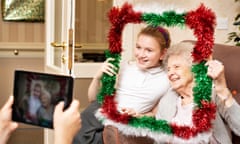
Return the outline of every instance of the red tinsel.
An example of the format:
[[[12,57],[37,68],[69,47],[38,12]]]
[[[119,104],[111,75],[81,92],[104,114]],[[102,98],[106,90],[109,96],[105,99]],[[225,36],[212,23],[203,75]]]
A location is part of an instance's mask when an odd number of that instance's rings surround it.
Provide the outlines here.
[[[122,114],[118,112],[116,102],[114,100],[114,96],[106,96],[104,100],[104,103],[102,105],[102,110],[101,112],[107,116],[109,118],[117,122],[120,122],[124,124],[128,124],[128,120],[132,117],[127,114]]]
[[[176,124],[171,124],[172,130],[174,134],[175,135],[183,138],[188,139],[191,137],[196,136],[198,133],[208,131],[212,128],[212,120],[215,119],[216,107],[214,103],[210,103],[206,101],[202,101],[202,108],[197,109],[193,111],[193,115],[192,119],[194,127],[184,126],[180,126]]]
[[[215,15],[211,10],[206,8],[202,3],[199,8],[193,11],[188,12],[185,17],[186,25],[190,27],[194,31],[194,35],[197,37],[197,41],[194,50],[192,54],[195,62],[201,62],[207,59],[212,54],[212,50],[214,43],[214,28],[216,24],[215,19]],[[112,25],[110,29],[108,37],[109,45],[109,49],[111,53],[122,53],[122,32],[125,25],[129,23],[141,23],[141,17],[142,13],[138,12],[134,12],[132,6],[126,3],[120,8],[113,7],[110,11],[108,16],[110,21]],[[193,127],[187,126],[182,126],[175,124],[170,124],[173,134],[184,139],[188,139],[195,136],[200,132],[208,131],[212,128],[211,121],[215,118],[216,106],[212,103],[206,101],[201,101],[203,107],[197,108],[193,112],[192,120],[193,122]],[[128,124],[130,117],[129,115],[119,113],[117,109],[117,105],[114,99],[115,95],[109,95],[111,96],[106,95],[104,98],[104,101],[102,105],[102,112],[107,118],[124,124]]]
[[[215,119],[216,109],[216,105],[213,103],[212,103],[205,101],[201,101],[202,106],[203,107],[194,111],[193,112],[193,122],[195,127],[197,128],[198,132],[201,132],[209,130],[211,127],[212,129],[212,122],[211,120]]]
[[[125,25],[129,23],[141,23],[141,17],[142,13],[140,12],[135,12],[130,4],[126,3],[120,8],[117,8],[115,7],[111,9],[108,15],[109,19],[112,24],[112,25],[110,28],[109,34],[108,37],[109,45],[109,49],[111,52],[112,53],[121,53],[122,51],[122,32]]]
[[[188,139],[196,135],[197,134],[197,130],[193,127],[185,126],[180,126],[176,124],[171,124],[171,126],[173,134],[184,139]]]
[[[206,8],[202,3],[199,8],[194,11],[191,11],[187,13],[186,18],[186,23],[190,28],[194,30],[194,34],[197,38],[197,42],[196,42],[194,50],[192,54],[195,62],[200,62],[207,59],[212,54],[212,50],[214,43],[214,28],[216,24],[215,17],[215,15],[210,9]]]

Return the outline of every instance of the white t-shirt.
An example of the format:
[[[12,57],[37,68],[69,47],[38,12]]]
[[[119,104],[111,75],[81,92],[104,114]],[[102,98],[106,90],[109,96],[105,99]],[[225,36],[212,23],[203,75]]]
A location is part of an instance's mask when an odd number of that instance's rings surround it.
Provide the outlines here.
[[[144,71],[140,69],[136,66],[136,63],[128,63],[123,66],[121,66],[121,70],[120,68],[118,83],[116,91],[116,95],[115,99],[118,104],[118,108],[131,108],[135,110],[136,112],[141,113],[149,112],[155,105],[159,100],[167,91],[170,87],[170,85],[169,81],[167,77],[167,73],[160,67],[152,68],[146,71]]]
[[[195,104],[193,102],[185,105],[181,105],[182,101],[181,97],[179,97],[177,103],[177,112],[174,118],[173,118],[171,122],[174,123],[179,124],[177,125],[193,126],[192,117],[192,113]],[[215,138],[213,137],[211,132],[209,131],[205,133],[200,133],[195,139],[195,143],[198,144],[206,144],[210,143],[213,144],[217,144],[217,142]],[[174,143],[178,144],[179,142],[179,138],[174,137],[171,142],[171,143],[176,144]],[[190,140],[190,142],[186,140],[185,142],[183,139],[182,143],[190,144],[192,143]]]
[[[172,123],[177,123],[175,124],[182,125],[193,126],[192,119],[192,111],[194,107],[194,103],[190,103],[186,105],[182,105],[182,103],[181,105],[182,101],[181,97],[179,97],[177,103],[177,112],[175,116],[172,120]]]
[[[39,98],[34,96],[30,96],[29,101],[29,111],[30,115],[35,116],[36,116],[37,110],[40,108],[41,104],[40,99]]]

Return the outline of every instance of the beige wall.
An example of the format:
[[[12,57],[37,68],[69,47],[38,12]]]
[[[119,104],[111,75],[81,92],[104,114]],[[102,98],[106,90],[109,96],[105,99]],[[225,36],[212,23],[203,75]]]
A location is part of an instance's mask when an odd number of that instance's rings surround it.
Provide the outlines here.
[[[235,2],[235,0],[169,0],[172,1],[181,7],[185,8],[188,10],[194,9],[196,8],[202,3],[209,8],[211,8],[216,15],[216,18],[227,18],[228,20],[228,29],[218,29],[216,26],[215,33],[215,42],[218,43],[224,43],[230,45],[233,43],[226,43],[228,35],[228,33],[233,31],[237,31],[236,26],[235,28],[232,24],[236,15],[240,12],[240,4],[239,2]],[[177,30],[179,31],[183,31],[178,33],[182,33],[180,34],[177,33],[179,32],[173,32],[172,30],[171,34],[173,35],[173,39],[179,39],[178,41],[182,40],[179,38],[186,39],[195,39],[195,37],[193,37],[192,31],[188,30]]]
[[[80,106],[81,110],[85,108],[89,103],[88,104],[87,93],[88,87],[91,81],[91,78],[82,78],[80,79],[75,79],[74,82],[74,98],[78,99],[80,102]]]
[[[43,58],[0,58],[0,108],[5,103],[8,97],[8,96],[13,95],[14,71],[16,69],[21,69],[39,71],[43,71]],[[43,142],[43,129],[31,126],[20,124],[19,128],[15,131],[14,131],[9,140],[8,144],[25,143],[29,143],[42,144]]]
[[[109,28],[109,24],[110,24],[107,17],[107,13],[111,7],[112,5],[112,0],[105,0],[105,2],[96,0],[77,0],[76,3],[75,18],[76,16],[75,24],[76,36],[75,38],[76,42],[81,43],[106,43],[107,41],[107,36]]]
[[[16,69],[21,69],[39,71],[43,71],[43,66],[44,66],[42,58],[10,58],[0,58],[0,108],[7,99],[7,97],[13,94],[13,89],[14,71]]]
[[[1,30],[0,37],[0,42],[28,42],[32,43],[37,42],[43,42],[45,41],[44,37],[45,39],[44,23],[36,23],[18,22],[10,22],[2,21],[2,18],[0,21],[0,32]]]
[[[1,15],[0,20],[0,42],[44,42],[45,40],[45,28],[44,23],[40,23],[22,22],[11,22],[3,21]],[[0,8],[0,13],[2,13],[1,10]],[[0,4],[1,2],[3,0],[0,0]]]
[[[232,24],[233,20],[236,15],[236,13],[240,11],[240,3],[238,2],[234,2],[234,0],[135,0],[135,3],[147,3],[147,4],[156,2],[161,4],[170,5],[174,5],[174,7],[178,7],[183,8],[187,10],[190,10],[196,8],[201,3],[203,3],[210,8],[215,12],[217,17],[229,18],[228,19],[228,29],[224,30],[216,30],[215,36],[216,40],[216,42],[220,43],[224,43],[227,39],[227,34],[232,31],[237,30]],[[45,42],[45,24],[43,23],[37,23],[17,22],[8,22],[2,21],[2,18],[0,18],[0,42]],[[172,38],[177,41],[180,41],[180,39],[193,39],[193,37],[191,31],[185,30],[176,30],[176,29],[170,33],[172,33]],[[96,23],[96,25],[91,27],[94,29],[99,29],[97,26],[98,21],[94,22],[88,22],[91,23]],[[92,32],[91,31],[88,35],[88,39],[92,39],[90,37]],[[84,31],[84,28],[81,27],[79,31]],[[104,31],[99,31],[99,33],[104,33]],[[104,25],[100,25],[101,27],[105,27]],[[81,16],[85,19],[87,17]],[[79,26],[79,23],[75,24]],[[84,34],[82,34],[83,38]],[[134,1],[132,0],[129,2]]]
[[[37,50],[25,51],[28,49],[39,49],[35,46],[45,42],[45,23],[17,22],[11,22],[3,21],[1,15],[0,20],[0,50],[1,54],[0,61],[0,108],[4,104],[8,97],[8,96],[13,94],[14,72],[15,69],[22,69],[36,71],[44,71],[44,64],[43,49],[40,45],[40,49],[36,51]],[[9,140],[8,144],[23,143],[30,143],[43,144],[43,129],[26,125],[20,124],[19,128],[15,131],[14,131]],[[19,52],[18,55],[13,54],[15,49]],[[28,54],[32,52],[34,54]]]
[[[35,56],[29,56],[32,58],[23,58],[25,57],[21,54],[25,55],[26,51],[25,50],[22,54],[22,51],[18,49],[22,49],[21,44],[25,45],[25,46],[29,44],[33,46],[38,44],[44,43],[45,41],[45,27],[44,23],[19,22],[14,22],[4,21],[2,20],[2,16],[0,16],[0,50],[1,54],[0,61],[0,106],[4,103],[9,95],[12,94],[13,90],[13,78],[14,70],[17,69],[23,69],[32,70],[43,71],[44,67],[44,59],[42,54],[43,52],[42,50],[40,53],[41,56],[37,56],[39,58],[34,58]],[[14,55],[14,51],[15,47],[19,51],[19,55]],[[1,14],[1,10],[0,8],[0,12]],[[9,55],[9,59],[8,57],[7,55]]]
[[[131,0],[135,5],[139,4],[149,9],[150,5],[156,5],[152,7],[153,11],[158,11],[155,9],[167,9],[168,7],[175,8],[175,10],[183,10],[187,11],[196,9],[202,2],[206,7],[213,9],[212,10],[216,15],[217,18],[227,18],[228,20],[228,24],[227,22],[228,29],[215,29],[215,42],[218,43],[223,43],[230,45],[234,43],[225,43],[227,41],[228,33],[233,31],[237,31],[237,28],[232,25],[233,22],[235,17],[240,11],[240,2],[235,2],[235,0]],[[192,40],[196,39],[193,35],[192,31],[187,28],[186,28],[181,29],[177,27],[175,28],[169,28],[171,35],[173,44],[183,40],[188,39],[192,39]]]

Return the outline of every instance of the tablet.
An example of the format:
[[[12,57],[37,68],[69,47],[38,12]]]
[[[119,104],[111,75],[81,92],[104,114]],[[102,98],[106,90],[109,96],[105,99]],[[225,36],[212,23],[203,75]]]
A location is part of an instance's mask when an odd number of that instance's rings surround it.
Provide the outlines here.
[[[29,124],[46,128],[53,128],[53,114],[55,106],[61,101],[64,101],[64,109],[66,109],[70,104],[72,100],[73,88],[73,78],[70,76],[50,74],[37,72],[19,70],[15,70],[14,77],[14,100],[12,116],[13,121],[20,122],[27,124]]]

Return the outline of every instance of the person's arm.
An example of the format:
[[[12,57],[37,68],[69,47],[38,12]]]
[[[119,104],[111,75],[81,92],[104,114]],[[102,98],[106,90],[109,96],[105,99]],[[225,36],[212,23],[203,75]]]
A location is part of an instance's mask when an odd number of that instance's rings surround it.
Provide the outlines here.
[[[211,60],[207,62],[208,68],[208,75],[212,78],[214,83],[214,87],[216,94],[221,101],[223,102],[226,107],[230,107],[233,103],[233,97],[227,86],[226,80],[224,72],[224,67],[222,63],[216,60]]]
[[[216,96],[215,100],[216,98],[217,109],[220,114],[225,121],[226,121],[228,125],[231,129],[233,131],[238,135],[240,136],[240,122],[239,124],[240,118],[240,106],[233,97],[229,89],[228,89],[224,73],[224,67],[221,62],[214,60],[212,60],[207,63],[208,65],[208,75],[212,78],[213,78],[215,94]]]
[[[133,117],[141,117],[146,116],[151,117],[155,117],[155,113],[156,115],[158,105],[155,105],[153,109],[151,111],[144,113],[139,113],[134,110],[135,109],[127,108],[122,108],[120,112],[123,113],[130,115]]]
[[[10,96],[8,100],[2,108],[1,107],[0,114],[0,144],[6,144],[11,134],[18,126],[18,124],[17,123],[12,121],[12,105],[14,100],[13,96]]]
[[[73,100],[69,107],[69,108],[63,111],[64,105],[64,104],[65,103],[61,102],[55,107],[54,114],[54,123],[53,121],[54,129],[54,144],[71,144],[75,135],[81,127],[81,120],[79,110],[79,103],[77,100]]]
[[[103,74],[104,73],[105,73],[111,76],[116,75],[115,69],[117,69],[110,63],[109,62],[109,61],[113,61],[115,59],[111,58],[108,58],[102,65],[101,67],[95,75],[92,80],[89,86],[88,91],[88,98],[89,102],[91,102],[95,100],[96,100],[96,95],[98,94],[99,90],[101,87],[101,78]]]
[[[95,100],[96,100],[96,96],[101,86],[101,77],[94,76],[88,88],[88,101],[91,102]]]

